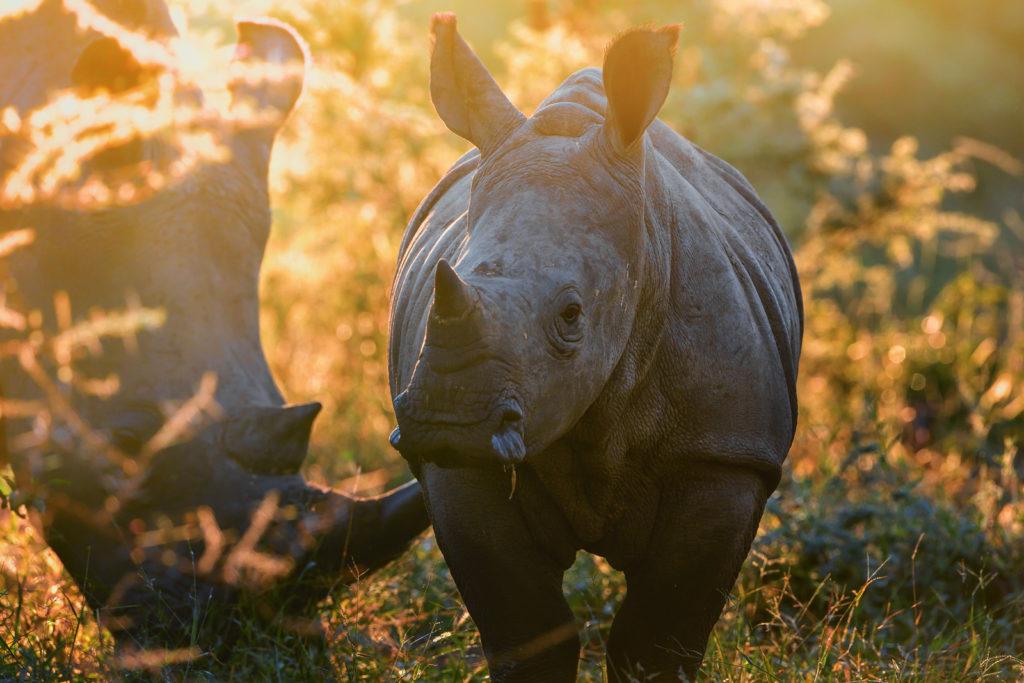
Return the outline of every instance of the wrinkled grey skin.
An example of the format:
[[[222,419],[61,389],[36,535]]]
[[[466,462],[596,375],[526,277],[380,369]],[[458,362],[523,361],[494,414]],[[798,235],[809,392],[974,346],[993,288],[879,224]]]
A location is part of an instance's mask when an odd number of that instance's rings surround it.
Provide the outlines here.
[[[444,123],[478,147],[455,165],[422,204],[405,233],[394,290],[389,371],[399,427],[392,439],[423,483],[436,536],[481,637],[495,681],[574,680],[580,645],[562,590],[562,577],[580,548],[603,556],[626,575],[628,591],[612,627],[607,653],[611,679],[694,677],[708,637],[743,562],[793,437],[796,418],[795,380],[802,333],[801,293],[789,249],[775,220],[740,173],[655,120],[669,88],[676,28],[630,31],[609,48],[603,71],[588,68],[572,76],[527,119],[511,105],[455,30],[454,16],[435,16],[431,90]]]
[[[18,289],[10,299],[44,314],[44,330],[55,333],[54,293],[67,291],[75,320],[86,319],[91,309],[120,310],[131,295],[144,307],[163,309],[167,322],[158,329],[139,333],[135,348],[120,341],[105,341],[102,354],[79,359],[75,366],[85,377],[119,376],[121,391],[105,400],[67,392],[71,409],[116,447],[133,457],[163,424],[162,404],[190,399],[205,372],[215,373],[222,420],[204,427],[194,438],[157,453],[144,477],[112,511],[104,506],[114,490],[110,462],[66,428],[59,428],[58,441],[35,453],[16,448],[18,436],[33,428],[31,420],[7,420],[4,448],[16,472],[19,488],[41,499],[45,510],[34,519],[94,608],[98,608],[121,642],[136,643],[150,633],[168,646],[188,642],[193,619],[207,608],[229,606],[245,587],[276,588],[291,605],[304,608],[324,596],[329,585],[375,569],[401,553],[428,524],[418,484],[412,483],[376,499],[355,499],[307,484],[299,474],[319,405],[285,407],[262,352],[258,323],[258,276],[270,225],[267,168],[275,133],[299,97],[302,84],[298,77],[236,90],[235,96],[280,113],[274,126],[217,130],[232,152],[229,162],[203,164],[177,183],[136,204],[88,212],[43,205],[0,213],[0,229],[34,227],[37,242],[8,259]],[[46,102],[52,92],[70,87],[118,89],[137,85],[139,65],[96,34],[78,32],[58,1],[47,0],[37,12],[0,25],[0,108],[13,104],[23,115]],[[256,508],[270,494],[288,514],[277,515],[254,549],[289,560],[284,575],[227,580],[224,567],[233,541],[243,538]],[[238,58],[301,66],[304,54],[292,31],[275,23],[240,23]],[[140,543],[165,517],[174,525],[196,525],[198,509],[207,507],[225,535],[226,551],[214,567],[197,568],[207,538],[196,531],[191,543]],[[114,20],[162,39],[175,33],[164,5],[158,0],[107,0],[96,5]],[[142,154],[160,164],[170,152],[149,140],[91,160],[89,170],[115,172]],[[0,367],[0,382],[5,399],[41,400],[40,392],[12,359]],[[6,176],[24,148],[22,140],[0,137],[0,178]],[[177,552],[175,561],[166,561],[166,548]],[[281,606],[267,603],[271,615]]]

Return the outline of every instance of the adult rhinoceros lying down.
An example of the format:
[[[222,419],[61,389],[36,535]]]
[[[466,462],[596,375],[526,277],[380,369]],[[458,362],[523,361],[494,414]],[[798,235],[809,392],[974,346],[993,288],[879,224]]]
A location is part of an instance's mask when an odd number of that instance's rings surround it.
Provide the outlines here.
[[[454,166],[418,209],[405,234],[394,289],[390,372],[399,429],[392,438],[422,482],[437,540],[476,624],[495,680],[573,680],[580,644],[562,590],[562,577],[579,548],[599,554],[625,573],[628,589],[607,641],[610,676],[692,676],[756,531],[767,497],[776,487],[796,424],[795,379],[803,325],[798,280],[784,236],[763,203],[737,171],[655,120],[669,89],[677,28],[631,31],[610,45],[602,71],[586,69],[568,78],[528,120],[510,103],[456,31],[454,16],[435,16],[430,93],[446,126],[478,147]]]
[[[143,200],[86,211],[51,202],[12,204],[0,215],[0,228],[34,228],[36,243],[10,257],[9,264],[24,309],[42,311],[41,330],[53,338],[71,319],[86,320],[93,309],[121,310],[128,296],[166,313],[166,323],[133,339],[105,341],[101,353],[75,354],[69,377],[47,364],[47,345],[5,360],[0,375],[5,399],[50,404],[56,416],[48,441],[24,438],[45,426],[37,419],[7,419],[4,447],[16,471],[19,488],[42,502],[36,522],[89,601],[125,641],[134,643],[152,630],[164,645],[187,641],[207,609],[228,606],[247,587],[261,591],[276,586],[299,604],[314,601],[339,579],[375,569],[399,554],[428,525],[419,488],[415,482],[376,499],[355,499],[307,484],[299,473],[319,405],[285,407],[262,352],[258,324],[258,276],[270,224],[266,168],[276,131],[300,96],[303,50],[290,30],[274,23],[240,23],[238,57],[245,64],[296,67],[279,78],[249,82],[234,89],[236,104],[271,114],[235,124],[214,118],[203,124],[230,150],[226,161],[207,161]],[[0,106],[15,106],[23,120],[57,91],[132,93],[152,87],[160,69],[140,64],[111,38],[75,29],[75,20],[58,0],[47,0],[34,12],[0,24]],[[208,372],[217,378],[215,397],[222,420],[206,425],[190,439],[148,453],[145,446],[164,424],[164,404],[189,400]],[[162,134],[135,140],[87,159],[85,170],[108,178],[137,174],[141,160],[165,171],[179,154]],[[96,6],[112,20],[163,43],[175,31],[160,0],[108,0]],[[0,179],[6,183],[33,146],[12,134],[0,139]],[[82,378],[101,378],[117,375],[121,389],[108,399],[81,392]],[[149,466],[138,473],[123,469],[111,452],[138,459],[142,450]],[[201,106],[198,92],[185,95]],[[282,606],[267,603],[271,615]]]

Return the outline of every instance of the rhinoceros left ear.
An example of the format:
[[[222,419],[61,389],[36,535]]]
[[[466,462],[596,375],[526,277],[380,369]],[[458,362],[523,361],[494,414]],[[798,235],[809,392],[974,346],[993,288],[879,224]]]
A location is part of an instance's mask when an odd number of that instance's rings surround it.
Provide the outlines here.
[[[680,25],[671,25],[658,29],[643,28],[626,32],[616,39],[607,50],[603,68],[603,81],[608,103],[605,130],[613,146],[622,154],[632,150],[659,113],[669,92],[673,70],[673,60],[680,29]]]
[[[259,407],[250,409],[246,414],[231,420],[224,426],[221,438],[222,445],[229,456],[250,472],[271,475],[297,474],[306,457],[313,423],[322,408],[320,402],[284,407]]]
[[[90,43],[83,51],[76,62],[72,72],[72,83],[76,89],[90,95],[97,91],[105,91],[112,94],[117,94],[135,88],[156,77],[158,70],[154,67],[142,65],[131,52],[124,48],[114,39],[107,37],[101,37]]]
[[[304,43],[290,26],[270,19],[239,21],[237,28],[239,37],[235,54],[236,72],[233,76],[231,90],[233,107],[238,114],[244,106],[251,108],[252,121],[247,121],[245,116],[241,116],[240,126],[244,129],[257,130],[271,140],[291,112],[302,93],[307,51]]]
[[[85,48],[74,65],[71,75],[72,85],[80,95],[93,96],[103,92],[114,96],[147,86],[155,82],[161,71],[160,67],[140,63],[133,54],[113,39],[106,36],[94,40]],[[147,143],[141,135],[127,141],[107,146],[91,157],[89,164],[92,170],[113,170],[141,162],[146,157]]]
[[[433,47],[431,56],[430,89],[433,103],[440,117],[451,131],[473,143],[484,157],[495,149],[513,130],[525,121],[525,117],[507,98],[488,71],[458,32],[456,18],[451,12],[433,15],[431,23],[431,32]]]

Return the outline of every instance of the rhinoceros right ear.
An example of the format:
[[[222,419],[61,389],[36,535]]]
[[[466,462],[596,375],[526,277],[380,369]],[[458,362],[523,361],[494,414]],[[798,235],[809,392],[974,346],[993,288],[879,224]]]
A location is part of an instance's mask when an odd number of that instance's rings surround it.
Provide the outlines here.
[[[674,55],[680,29],[680,25],[671,25],[658,29],[643,28],[626,32],[615,40],[607,50],[603,68],[603,80],[608,102],[605,130],[613,146],[622,154],[631,151],[657,116],[665,101],[671,84]]]
[[[270,142],[298,101],[303,88],[307,49],[298,35],[288,25],[269,19],[239,21],[237,28],[239,37],[235,53],[235,62],[238,66],[231,85],[232,106],[239,113],[243,107],[251,107],[258,123],[247,121],[242,115],[240,124],[243,129],[255,130]]]
[[[155,78],[157,69],[141,65],[134,55],[112,38],[104,37],[95,40],[88,45],[77,60],[72,72],[72,82],[75,88],[90,95],[97,91],[104,91],[115,94],[130,90],[143,84],[150,79]]]
[[[525,116],[510,102],[485,67],[457,31],[456,16],[450,12],[433,15],[431,23],[432,50],[430,86],[432,101],[440,117],[451,131],[473,143],[485,156],[495,149],[513,130],[525,121]]]

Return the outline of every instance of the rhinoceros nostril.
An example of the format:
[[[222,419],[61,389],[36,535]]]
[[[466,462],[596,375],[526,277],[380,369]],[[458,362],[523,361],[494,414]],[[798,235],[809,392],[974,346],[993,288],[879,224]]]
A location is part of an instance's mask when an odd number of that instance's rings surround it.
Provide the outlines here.
[[[500,415],[501,420],[496,431],[492,436],[491,445],[493,453],[506,465],[514,465],[523,461],[526,455],[526,448],[523,430],[523,412],[517,401],[511,401],[503,406]]]

